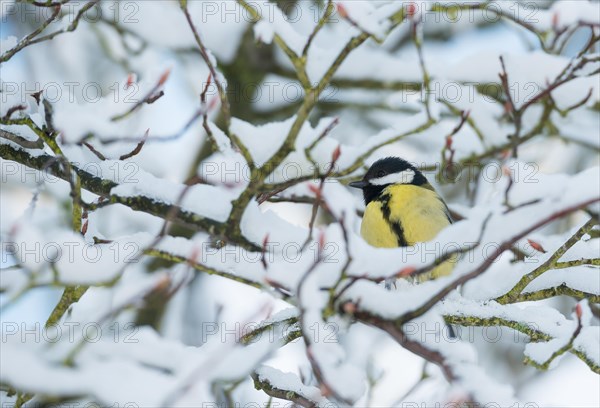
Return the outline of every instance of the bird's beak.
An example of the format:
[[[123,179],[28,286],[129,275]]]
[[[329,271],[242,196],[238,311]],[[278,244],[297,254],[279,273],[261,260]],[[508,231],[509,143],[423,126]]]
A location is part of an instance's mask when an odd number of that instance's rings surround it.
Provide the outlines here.
[[[365,188],[369,183],[365,181],[362,180],[358,181],[352,182],[348,184],[351,187],[361,189]]]

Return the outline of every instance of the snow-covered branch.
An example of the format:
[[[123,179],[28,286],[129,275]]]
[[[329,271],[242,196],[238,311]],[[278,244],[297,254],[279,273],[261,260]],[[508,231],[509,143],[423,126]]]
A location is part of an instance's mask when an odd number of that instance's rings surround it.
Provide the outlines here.
[[[113,2],[56,0],[2,4],[0,142],[2,197],[0,306],[3,312],[0,399],[16,405],[90,401],[109,406],[220,406],[273,404],[280,399],[303,407],[468,404],[514,406],[523,402],[525,365],[532,370],[575,370],[561,361],[580,360],[578,376],[600,375],[598,304],[600,300],[600,182],[598,165],[600,117],[600,23],[597,3],[561,1],[536,7],[520,2],[378,2],[335,0],[287,2]],[[453,222],[432,240],[398,248],[373,248],[358,232],[366,210],[363,197],[347,188],[348,183],[363,178],[371,163],[385,156],[401,156],[422,171],[448,206]],[[513,335],[501,344],[471,337],[475,328]],[[452,274],[427,281],[435,267],[452,262]],[[406,218],[420,211],[418,203],[403,210]],[[47,294],[43,305],[27,306],[40,294]],[[37,310],[34,327],[23,314]],[[402,218],[398,228],[414,228]]]

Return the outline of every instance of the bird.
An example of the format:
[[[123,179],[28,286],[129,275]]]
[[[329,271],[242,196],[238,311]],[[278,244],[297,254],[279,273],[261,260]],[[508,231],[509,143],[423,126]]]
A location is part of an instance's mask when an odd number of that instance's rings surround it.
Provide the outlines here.
[[[387,157],[374,162],[361,180],[349,183],[350,187],[361,189],[366,207],[361,224],[360,234],[366,242],[372,246],[385,248],[404,247],[433,240],[441,230],[450,225],[453,221],[446,203],[437,193],[422,172],[405,160],[398,157]],[[455,259],[450,258],[427,273],[419,276],[416,280],[420,282],[451,274]]]

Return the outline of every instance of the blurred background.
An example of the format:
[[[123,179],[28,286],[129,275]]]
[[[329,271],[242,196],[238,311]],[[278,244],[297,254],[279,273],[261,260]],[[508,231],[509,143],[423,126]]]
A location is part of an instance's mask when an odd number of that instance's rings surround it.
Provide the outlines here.
[[[183,183],[196,176],[223,180],[223,174],[203,174],[202,165],[219,159],[199,122],[183,129],[200,104],[209,73],[176,1],[103,1],[87,12],[76,31],[24,49],[1,66],[3,115],[12,104],[27,104],[32,113],[39,109],[30,95],[41,90],[54,107],[56,128],[62,131],[66,140],[76,141],[91,133],[106,155],[114,158],[135,148],[135,142],[101,144],[102,140],[141,135],[149,128],[151,137],[178,136],[164,142],[148,143],[131,162],[156,176]],[[475,12],[422,15],[424,61],[431,77],[437,80],[431,108],[447,133],[423,132],[378,150],[370,160],[396,154],[432,170],[426,174],[457,214],[498,191],[493,184],[474,189],[474,179],[440,183],[432,164],[439,163],[445,137],[457,125],[457,115],[448,106],[470,111],[487,143],[478,139],[477,126],[466,126],[453,138],[458,157],[467,157],[504,140],[510,128],[498,90],[499,55],[505,56],[509,73],[522,87],[519,98],[525,101],[532,83],[539,87],[555,72],[554,61],[574,57],[590,38],[590,28],[577,26],[580,2],[592,10],[591,19],[600,19],[599,2],[575,1],[527,1],[504,9],[537,27],[565,27],[569,32],[551,52],[543,51],[536,35],[507,19]],[[311,115],[310,122],[316,124],[321,118],[338,117],[340,123],[329,135],[347,145],[359,146],[370,136],[413,117],[422,110],[421,93],[422,71],[409,24],[403,24],[380,44],[370,40],[347,59]],[[232,116],[256,125],[285,120],[295,113],[303,99],[303,90],[287,57],[268,37],[234,1],[189,1],[188,7],[203,40],[216,59],[227,84]],[[195,346],[201,345],[217,324],[222,335],[239,329],[239,323],[283,309],[285,304],[260,291],[225,279],[196,273],[187,287],[168,299],[160,296],[120,319],[154,327],[165,336]],[[500,382],[514,386],[520,399],[542,407],[600,407],[600,379],[580,360],[569,354],[554,368],[544,373],[522,363],[525,338],[508,329],[463,331],[477,346],[483,367]],[[593,88],[585,107],[553,121],[554,126],[521,147],[519,160],[537,165],[538,172],[572,174],[598,164],[599,88],[597,75],[572,90],[574,101],[582,98],[581,89]],[[389,406],[402,397],[422,375],[423,361],[375,330],[356,324],[344,345],[350,354],[369,366],[377,381],[372,406]],[[56,182],[39,183],[39,177],[13,171],[3,162],[0,220],[3,242],[15,222],[25,216],[34,196],[39,224],[69,221],[67,184]],[[62,288],[32,288],[15,300],[5,293],[0,295],[2,328],[12,321],[30,327],[43,325],[62,293]],[[99,235],[109,237],[161,229],[162,220],[121,206],[111,206],[94,212]],[[1,54],[45,20],[50,9],[2,0]],[[295,31],[308,36],[326,3],[306,0],[259,3],[265,13],[279,6]],[[319,60],[328,61],[351,24],[337,13],[315,40],[313,73],[319,71]],[[121,122],[113,123],[108,119],[141,98],[169,71],[162,97]],[[272,359],[284,370],[297,372],[308,366],[300,340],[279,351]],[[266,203],[277,213],[300,226],[310,221],[310,204]],[[173,267],[164,261],[146,260],[130,267],[140,276]],[[561,297],[546,300],[568,315],[576,302]],[[265,398],[247,382],[236,390],[243,399]],[[3,249],[2,269],[16,261]],[[191,236],[191,231],[172,226],[172,235]],[[562,232],[570,224],[550,226],[544,233]],[[218,108],[211,110],[211,119],[222,126]],[[208,102],[216,99],[216,87],[208,87]],[[61,28],[74,18],[72,14],[55,25]],[[465,89],[473,90],[472,98],[465,98]],[[573,105],[566,95],[563,107]],[[412,2],[418,9],[426,3]],[[386,2],[370,2],[376,7]]]

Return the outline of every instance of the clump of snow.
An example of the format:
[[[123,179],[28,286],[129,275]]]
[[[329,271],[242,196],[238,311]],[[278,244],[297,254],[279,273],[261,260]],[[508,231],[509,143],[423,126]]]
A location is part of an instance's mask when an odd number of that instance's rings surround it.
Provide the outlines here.
[[[271,44],[273,40],[275,33],[273,26],[265,20],[262,20],[255,24],[253,28],[255,37],[257,41],[265,42],[263,43],[267,44]]]
[[[8,36],[8,37],[0,39],[0,54],[4,54],[5,53],[16,46],[17,44],[17,37],[13,36]]]
[[[141,170],[134,172],[123,173],[132,175],[129,180],[122,180],[122,183],[111,190],[111,194],[121,197],[132,197],[141,196],[169,204],[179,204],[183,209],[217,221],[225,221],[231,210],[231,201],[236,197],[232,192],[222,188],[201,184],[197,184],[186,189],[185,185],[159,178]],[[112,163],[122,166],[128,165],[121,161]],[[102,166],[110,166],[111,162],[103,161]]]
[[[293,392],[311,401],[313,401],[319,406],[326,406],[332,403],[322,396],[320,391],[317,387],[304,385],[298,376],[292,373],[284,372],[269,366],[261,366],[256,371],[259,380],[266,382],[274,388]]]

